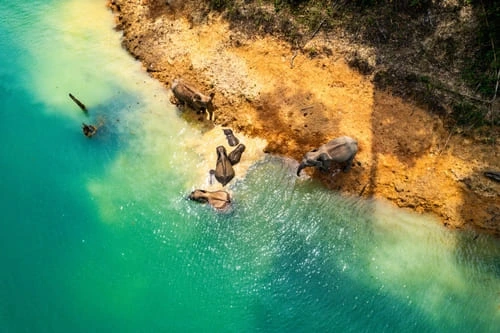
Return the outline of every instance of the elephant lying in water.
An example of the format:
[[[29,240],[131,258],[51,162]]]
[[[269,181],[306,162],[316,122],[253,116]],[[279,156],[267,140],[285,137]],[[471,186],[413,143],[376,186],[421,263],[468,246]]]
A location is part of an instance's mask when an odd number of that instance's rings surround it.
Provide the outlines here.
[[[350,170],[353,160],[358,150],[357,140],[347,136],[343,136],[332,140],[327,143],[322,145],[318,148],[308,152],[305,155],[297,170],[297,177],[303,168],[313,166],[318,168],[322,171],[327,171],[331,166],[333,162],[344,165],[343,169],[344,173]]]
[[[202,203],[208,203],[215,208],[220,210],[225,208],[231,203],[230,194],[225,191],[214,191],[212,192],[199,189],[195,189],[188,197],[190,199]]]

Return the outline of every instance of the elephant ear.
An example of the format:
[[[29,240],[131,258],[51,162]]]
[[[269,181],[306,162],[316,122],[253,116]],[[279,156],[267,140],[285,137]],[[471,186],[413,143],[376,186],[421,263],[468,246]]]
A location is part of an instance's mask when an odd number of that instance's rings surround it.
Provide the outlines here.
[[[317,159],[319,160],[317,161],[327,161],[331,160],[331,159],[327,153],[323,153],[319,154],[319,155]]]
[[[318,168],[322,171],[326,172],[329,169],[332,162],[331,158],[330,157],[327,153],[321,153],[318,157],[318,161],[319,163]]]

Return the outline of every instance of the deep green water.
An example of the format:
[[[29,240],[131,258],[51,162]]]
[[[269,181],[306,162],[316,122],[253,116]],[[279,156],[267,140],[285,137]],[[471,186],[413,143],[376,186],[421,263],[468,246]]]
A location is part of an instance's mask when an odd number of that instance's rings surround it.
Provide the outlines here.
[[[0,202],[0,332],[453,332],[496,332],[500,326],[500,242],[483,235],[447,231],[429,218],[402,213],[377,202],[346,199],[326,191],[309,179],[295,177],[291,162],[274,157],[255,158],[246,174],[229,185],[235,201],[232,212],[221,214],[184,199],[192,189],[206,184],[206,171],[214,164],[215,148],[197,129],[189,126],[170,105],[168,91],[143,73],[140,66],[120,46],[120,33],[113,31],[113,20],[103,0],[54,0],[40,1],[0,0],[0,162],[2,198]],[[81,133],[80,124],[105,122],[96,137],[87,140]],[[67,95],[71,92],[89,106],[89,116],[84,115]],[[250,149],[259,142],[246,141]]]

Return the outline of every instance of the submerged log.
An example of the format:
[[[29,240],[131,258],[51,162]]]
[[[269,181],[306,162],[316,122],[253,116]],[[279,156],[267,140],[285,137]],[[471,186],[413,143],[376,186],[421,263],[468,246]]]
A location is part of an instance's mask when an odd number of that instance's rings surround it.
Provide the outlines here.
[[[97,132],[98,127],[94,126],[94,125],[82,123],[82,129],[83,133],[85,136],[90,138],[91,137]]]
[[[69,92],[69,96],[84,112],[88,112],[85,105],[73,95],[70,93]]]

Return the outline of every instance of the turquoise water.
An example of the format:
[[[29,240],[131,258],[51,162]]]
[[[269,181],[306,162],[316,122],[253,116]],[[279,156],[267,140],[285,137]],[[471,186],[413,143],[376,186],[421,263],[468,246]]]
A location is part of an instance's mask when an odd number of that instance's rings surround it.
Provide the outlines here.
[[[325,190],[309,179],[294,177],[293,162],[257,153],[263,142],[243,138],[249,149],[238,178],[228,186],[234,197],[234,208],[224,215],[184,199],[194,187],[208,187],[207,171],[214,166],[215,147],[208,143],[223,142],[222,131],[203,133],[187,124],[170,104],[167,90],[142,72],[141,67],[120,46],[120,33],[113,31],[113,19],[102,0],[0,1],[0,131],[3,141],[0,147],[1,187],[4,193],[0,206],[0,332],[436,332],[495,332],[500,326],[500,242],[485,236],[447,231],[429,217],[407,214],[376,202],[344,198]],[[94,138],[86,139],[79,130],[82,122],[105,124]],[[89,107],[89,115],[84,115],[68,97],[70,91]]]

